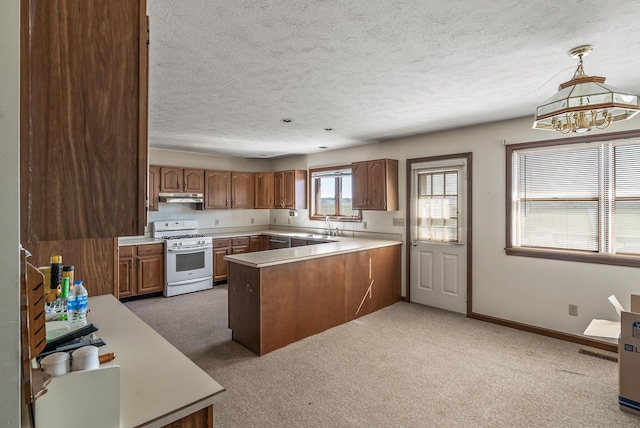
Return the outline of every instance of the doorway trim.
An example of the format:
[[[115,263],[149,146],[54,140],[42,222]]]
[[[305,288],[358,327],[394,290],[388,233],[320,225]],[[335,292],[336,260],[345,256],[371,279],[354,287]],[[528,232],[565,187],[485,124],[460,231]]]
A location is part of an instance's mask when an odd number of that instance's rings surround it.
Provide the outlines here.
[[[472,152],[461,153],[408,159],[406,161],[406,208],[407,218],[405,222],[406,226],[406,270],[405,274],[406,280],[406,301],[411,302],[411,244],[410,240],[411,234],[411,200],[412,168],[413,164],[420,163],[465,158],[467,165],[466,196],[467,216],[466,220],[467,236],[466,242],[467,246],[467,261],[466,265],[467,287],[466,314],[468,318],[472,313],[472,241],[472,179],[473,175],[472,162]]]

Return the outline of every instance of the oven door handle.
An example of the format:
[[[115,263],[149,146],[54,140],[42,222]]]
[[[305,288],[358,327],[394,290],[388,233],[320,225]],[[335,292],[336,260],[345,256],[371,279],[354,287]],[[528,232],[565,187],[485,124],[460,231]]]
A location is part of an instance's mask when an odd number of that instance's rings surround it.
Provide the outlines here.
[[[207,277],[204,278],[200,277],[199,278],[186,280],[167,283],[167,286],[173,286],[184,285],[199,282],[203,281],[203,279],[209,278]]]
[[[191,252],[204,249],[212,248],[212,245],[203,245],[205,246],[189,247],[169,248],[167,248],[167,251],[172,252]]]

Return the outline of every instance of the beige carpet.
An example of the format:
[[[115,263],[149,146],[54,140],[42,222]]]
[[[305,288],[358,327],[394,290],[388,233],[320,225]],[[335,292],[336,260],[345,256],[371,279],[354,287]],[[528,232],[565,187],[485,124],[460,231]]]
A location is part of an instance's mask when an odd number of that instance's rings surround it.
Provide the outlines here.
[[[617,363],[581,354],[577,345],[470,319],[460,315],[415,304],[400,303],[260,357],[231,341],[231,333],[227,326],[227,286],[217,286],[212,290],[168,298],[159,297],[130,302],[126,305],[227,389],[226,397],[215,407],[215,427],[623,427],[640,427],[640,418],[619,410],[617,402]],[[601,350],[589,350],[611,356]]]

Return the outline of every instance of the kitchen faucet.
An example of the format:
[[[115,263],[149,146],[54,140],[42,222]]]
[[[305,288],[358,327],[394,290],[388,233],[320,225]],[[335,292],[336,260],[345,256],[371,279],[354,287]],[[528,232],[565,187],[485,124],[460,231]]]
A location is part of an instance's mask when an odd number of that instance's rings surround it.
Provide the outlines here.
[[[332,231],[330,219],[328,215],[325,217],[326,227],[326,232],[325,234],[329,236],[339,236],[339,230],[337,226],[334,230],[333,229]]]

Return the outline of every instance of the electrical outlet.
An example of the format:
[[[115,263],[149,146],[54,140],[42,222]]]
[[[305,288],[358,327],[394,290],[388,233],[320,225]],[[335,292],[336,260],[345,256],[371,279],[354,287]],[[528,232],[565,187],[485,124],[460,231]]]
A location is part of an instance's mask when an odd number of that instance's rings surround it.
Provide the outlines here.
[[[217,219],[214,220],[214,225],[217,225],[215,226],[219,225],[219,220]]]
[[[364,229],[366,230],[368,225],[366,221],[365,221],[361,224],[363,224],[363,229]]]
[[[404,218],[393,218],[393,226],[404,226]]]
[[[274,216],[273,220],[273,224],[276,224],[276,219]]]
[[[291,220],[289,216],[287,219],[289,225],[290,223],[291,225]]]
[[[574,304],[569,304],[569,315],[574,316],[578,316],[578,306]]]
[[[254,224],[254,218],[251,218],[250,221],[251,224]]]

